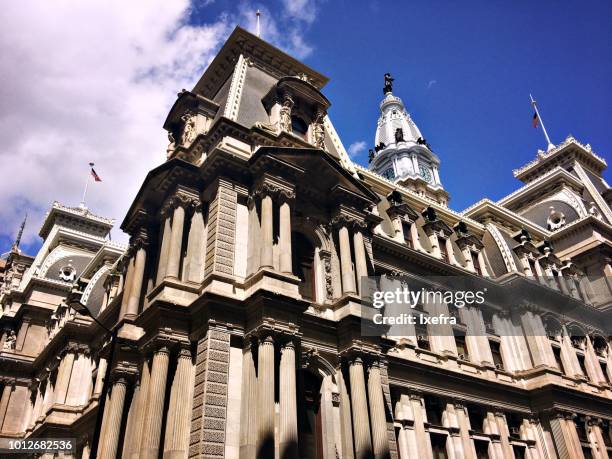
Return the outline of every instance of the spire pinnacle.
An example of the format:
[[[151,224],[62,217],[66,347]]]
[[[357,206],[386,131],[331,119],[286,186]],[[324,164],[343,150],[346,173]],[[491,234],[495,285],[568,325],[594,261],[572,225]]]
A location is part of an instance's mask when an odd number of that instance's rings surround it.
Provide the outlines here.
[[[19,247],[23,233],[24,229],[27,219],[27,211],[22,222],[20,226],[20,228],[16,238],[12,246],[12,251],[19,251]]]

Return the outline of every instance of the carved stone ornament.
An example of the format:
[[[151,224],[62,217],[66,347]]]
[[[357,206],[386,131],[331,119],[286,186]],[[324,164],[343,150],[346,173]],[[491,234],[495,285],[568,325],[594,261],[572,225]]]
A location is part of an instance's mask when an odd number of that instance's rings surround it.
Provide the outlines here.
[[[175,151],[176,147],[176,142],[172,132],[168,132],[168,137],[169,143],[167,149],[167,159],[170,159],[173,155]]]
[[[197,135],[196,126],[196,115],[189,112],[187,112],[180,118],[184,123],[182,134],[181,143],[185,146],[190,145],[195,139]]]
[[[333,228],[339,228],[345,226],[350,229],[355,229],[365,231],[368,229],[368,225],[364,219],[360,219],[356,216],[349,215],[343,214],[338,214],[333,217],[330,221],[330,226]]]
[[[280,109],[279,118],[279,128],[281,131],[292,132],[291,117],[292,110],[294,103],[293,99],[287,94],[283,96],[282,104]]]
[[[160,210],[160,215],[164,218],[170,215],[174,210],[176,208],[180,206],[188,211],[193,210],[199,208],[201,209],[201,201],[194,197],[184,195],[179,193],[180,194],[175,194],[168,198]]]
[[[271,182],[263,181],[257,185],[252,194],[255,197],[259,196],[262,197],[266,196],[270,196],[280,201],[284,199],[289,200],[295,199],[295,194],[294,190],[289,189],[276,184]]]
[[[3,351],[7,351],[14,350],[16,345],[16,335],[14,331],[10,329],[7,333],[7,336],[3,344]]]
[[[325,132],[324,128],[323,121],[325,115],[323,112],[319,111],[316,116],[313,126],[313,143],[316,148],[325,149]]]

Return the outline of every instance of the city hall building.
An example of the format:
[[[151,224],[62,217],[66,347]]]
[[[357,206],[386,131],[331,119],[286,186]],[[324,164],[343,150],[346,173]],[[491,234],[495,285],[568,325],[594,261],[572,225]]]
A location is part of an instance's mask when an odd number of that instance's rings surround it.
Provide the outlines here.
[[[462,212],[452,210],[438,170],[443,166],[398,95],[410,93],[387,74],[368,169],[352,163],[327,113],[331,104],[322,91],[328,78],[242,29],[236,28],[193,89],[180,92],[163,126],[171,139],[166,153],[144,179],[120,227],[131,237],[127,247],[108,238],[114,222],[85,208],[53,204],[40,230],[43,245],[36,255],[23,254],[17,242],[1,262],[0,437],[4,439],[66,438],[75,440],[75,448],[61,457],[136,458],[275,458],[528,459],[607,458],[612,451],[612,352],[610,339],[612,263],[612,192],[601,176],[607,161],[571,136],[513,172],[522,185],[498,202],[483,199]],[[474,279],[487,286],[511,285],[517,291],[508,310],[493,301],[461,308],[440,304],[422,304],[422,313],[452,315],[457,321],[432,328],[417,323],[401,336],[363,334],[361,315],[367,276],[379,276],[392,284],[447,276]]]

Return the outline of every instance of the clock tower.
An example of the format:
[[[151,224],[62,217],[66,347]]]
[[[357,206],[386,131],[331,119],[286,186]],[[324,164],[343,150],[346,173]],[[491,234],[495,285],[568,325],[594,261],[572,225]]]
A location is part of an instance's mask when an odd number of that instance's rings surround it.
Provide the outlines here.
[[[375,139],[375,148],[370,151],[370,160],[369,169],[398,184],[430,198],[443,205],[447,205],[449,197],[442,185],[439,175],[440,160],[433,151],[406,109],[401,99],[392,93],[393,79],[389,73],[385,75],[384,97],[380,105],[380,116],[377,123]]]

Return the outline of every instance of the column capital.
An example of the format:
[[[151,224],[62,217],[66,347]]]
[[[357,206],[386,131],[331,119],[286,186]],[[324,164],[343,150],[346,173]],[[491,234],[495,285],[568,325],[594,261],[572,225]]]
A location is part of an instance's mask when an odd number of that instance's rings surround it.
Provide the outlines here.
[[[365,214],[359,213],[359,212],[341,205],[331,219],[329,224],[332,230],[336,229],[337,230],[343,227],[361,231],[366,231],[368,227],[365,217]]]
[[[181,207],[189,212],[201,210],[202,203],[198,192],[191,189],[179,186],[175,192],[166,199],[160,210],[160,217],[165,218],[171,214],[177,207]]]
[[[266,175],[256,184],[251,194],[252,196],[261,198],[266,196],[270,196],[280,202],[291,201],[295,199],[295,188],[291,185],[279,179],[271,177]]]
[[[128,252],[132,255],[140,249],[142,248],[146,249],[150,243],[149,231],[146,227],[142,226],[134,233],[130,239]]]
[[[192,353],[191,344],[189,343],[180,343],[179,345],[178,354],[178,358],[181,359],[181,358],[188,359],[192,360]]]

